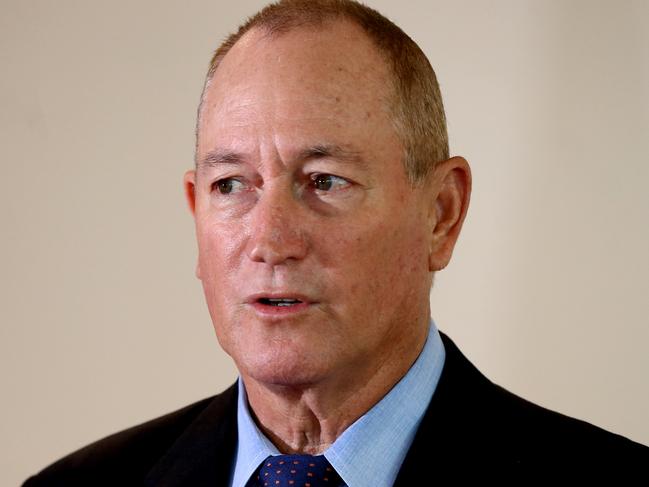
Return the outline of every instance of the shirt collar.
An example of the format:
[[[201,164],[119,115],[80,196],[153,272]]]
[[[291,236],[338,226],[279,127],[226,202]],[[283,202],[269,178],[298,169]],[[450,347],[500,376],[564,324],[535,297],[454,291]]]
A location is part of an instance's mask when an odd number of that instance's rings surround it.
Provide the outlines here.
[[[419,356],[406,374],[378,403],[346,429],[340,437],[325,451],[324,455],[344,480],[348,487],[387,487],[392,486],[439,381],[445,358],[444,345],[434,322],[431,318],[427,340]],[[243,382],[239,378],[238,417],[238,445],[231,487],[243,487],[264,459],[271,455],[280,455],[279,451],[256,426],[248,408],[247,399]]]
[[[266,437],[259,429],[252,418],[248,407],[247,396],[243,382],[239,376],[238,383],[238,403],[237,407],[238,439],[237,451],[231,487],[244,487],[251,476],[268,456],[281,454],[277,448]]]

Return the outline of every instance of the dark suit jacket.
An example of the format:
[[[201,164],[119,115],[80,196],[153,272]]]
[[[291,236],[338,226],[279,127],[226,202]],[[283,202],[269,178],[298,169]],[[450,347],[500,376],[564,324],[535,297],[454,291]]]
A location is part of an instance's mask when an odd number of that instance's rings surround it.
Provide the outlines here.
[[[467,360],[451,340],[442,333],[446,354],[446,362],[435,393],[397,478],[395,486],[429,485],[420,478],[428,470],[433,478],[442,479],[441,485],[473,479],[488,479],[526,484],[543,480],[608,478],[633,479],[644,486],[649,475],[649,448],[589,424],[537,406],[509,392],[488,380]],[[102,439],[63,458],[26,481],[25,487],[52,486],[227,486],[231,473],[237,438],[236,414],[237,406],[236,383],[223,393],[197,402],[177,411]]]

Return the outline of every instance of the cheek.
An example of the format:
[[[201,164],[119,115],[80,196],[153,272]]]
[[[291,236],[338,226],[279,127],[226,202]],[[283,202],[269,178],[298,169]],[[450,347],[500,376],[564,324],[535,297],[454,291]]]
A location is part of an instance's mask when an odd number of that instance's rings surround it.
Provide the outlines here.
[[[206,299],[210,312],[214,319],[228,303],[228,299],[237,283],[237,275],[238,261],[236,257],[239,247],[235,232],[228,232],[223,226],[211,225],[203,223],[197,229],[198,251],[198,261],[200,269],[200,275]]]
[[[242,224],[243,218],[236,222],[221,221],[206,211],[204,216],[198,221],[196,226],[199,256],[199,261],[207,267],[205,270],[217,275],[226,276],[230,274],[235,270],[236,262],[235,258],[238,254],[246,234],[246,227]]]
[[[341,261],[355,263],[346,275],[351,279],[350,294],[358,301],[371,301],[377,309],[394,304],[395,299],[409,293],[411,283],[415,282],[428,272],[424,237],[418,228],[409,224],[395,225],[380,223],[371,231],[359,235],[351,242],[341,243],[342,248],[355,249],[354,253]]]
[[[236,300],[236,274],[233,269],[230,244],[227,238],[222,238],[222,233],[211,229],[203,229],[198,235],[198,259],[200,268],[201,282],[207,306],[218,342],[223,350],[231,356],[236,349],[236,328],[232,325],[238,322]]]

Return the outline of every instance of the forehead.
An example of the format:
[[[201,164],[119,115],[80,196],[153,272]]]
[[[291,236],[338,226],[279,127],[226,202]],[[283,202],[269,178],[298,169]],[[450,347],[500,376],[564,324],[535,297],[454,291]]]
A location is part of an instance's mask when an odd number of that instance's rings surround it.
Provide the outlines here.
[[[211,145],[214,138],[245,138],[247,133],[289,131],[297,136],[316,137],[324,131],[340,132],[350,138],[360,132],[391,130],[389,103],[393,90],[388,68],[381,55],[360,27],[348,22],[335,22],[312,28],[300,28],[273,36],[260,29],[253,29],[243,36],[223,59],[205,93],[199,129],[199,152]]]

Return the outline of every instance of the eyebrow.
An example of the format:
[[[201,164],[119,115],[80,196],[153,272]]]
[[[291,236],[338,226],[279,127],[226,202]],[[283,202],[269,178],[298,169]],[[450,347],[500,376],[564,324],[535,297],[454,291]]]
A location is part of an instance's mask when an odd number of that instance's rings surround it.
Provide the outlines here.
[[[297,161],[304,162],[310,160],[326,158],[331,158],[343,163],[357,165],[363,167],[367,167],[367,163],[358,151],[335,144],[323,143],[307,147],[298,152]],[[207,153],[197,164],[197,168],[203,170],[225,164],[241,164],[248,157],[243,154],[220,148],[216,148]]]
[[[299,153],[298,160],[305,161],[314,159],[329,158],[334,159],[340,162],[348,164],[358,165],[365,168],[367,165],[360,152],[334,144],[316,144],[316,145],[306,148]]]
[[[212,167],[216,167],[222,164],[240,164],[244,158],[242,155],[228,150],[218,148],[213,150],[212,150],[196,164],[198,169],[206,169]]]

